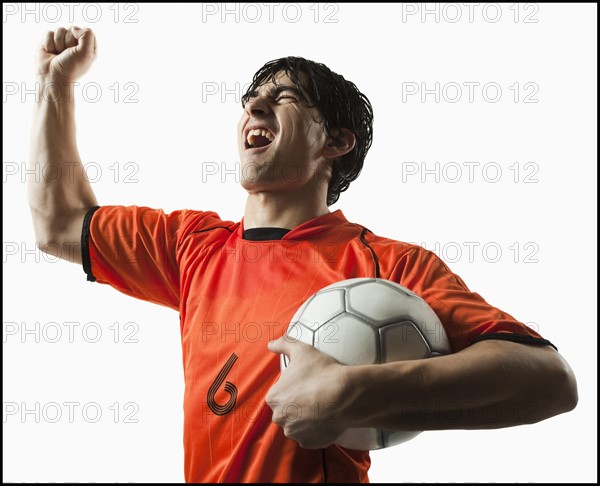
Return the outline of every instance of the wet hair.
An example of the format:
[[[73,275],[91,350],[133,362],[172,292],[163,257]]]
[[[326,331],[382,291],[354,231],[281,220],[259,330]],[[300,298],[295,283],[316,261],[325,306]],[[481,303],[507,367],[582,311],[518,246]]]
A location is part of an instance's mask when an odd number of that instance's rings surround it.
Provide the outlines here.
[[[348,153],[334,161],[327,196],[327,206],[333,205],[339,198],[340,193],[348,189],[350,183],[358,177],[362,169],[365,157],[372,143],[373,129],[373,113],[371,104],[367,97],[359,91],[355,84],[329,69],[326,65],[298,57],[285,57],[268,62],[256,72],[250,85],[242,97],[242,107],[253,96],[261,85],[274,81],[279,72],[285,73],[301,93],[306,93],[310,99],[301,101],[307,106],[316,108],[323,119],[325,131],[328,135],[334,129],[345,128],[354,133],[356,140],[354,148]],[[304,83],[300,73],[305,75]]]

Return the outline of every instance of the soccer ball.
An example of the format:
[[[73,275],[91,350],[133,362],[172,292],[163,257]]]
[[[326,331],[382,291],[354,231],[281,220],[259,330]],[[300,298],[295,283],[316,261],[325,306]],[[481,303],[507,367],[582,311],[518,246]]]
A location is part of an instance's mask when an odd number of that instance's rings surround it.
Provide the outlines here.
[[[286,334],[318,349],[346,365],[378,364],[403,360],[421,359],[451,353],[450,345],[442,324],[431,307],[418,295],[394,282],[385,279],[365,278],[354,278],[332,284],[315,293],[301,306],[291,320]],[[339,437],[336,443],[349,449],[362,450],[374,450],[388,447],[408,441],[419,435],[420,431],[390,431],[371,428],[349,428]],[[288,366],[288,358],[283,353],[280,358],[282,371]]]

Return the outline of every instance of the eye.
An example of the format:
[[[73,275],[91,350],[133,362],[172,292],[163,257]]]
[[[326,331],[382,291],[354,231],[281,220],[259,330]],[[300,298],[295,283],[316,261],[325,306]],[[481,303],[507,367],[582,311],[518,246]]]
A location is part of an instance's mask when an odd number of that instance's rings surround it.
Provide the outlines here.
[[[296,97],[292,95],[279,95],[276,99],[275,101],[280,101],[286,99],[292,100],[294,101],[298,101]]]

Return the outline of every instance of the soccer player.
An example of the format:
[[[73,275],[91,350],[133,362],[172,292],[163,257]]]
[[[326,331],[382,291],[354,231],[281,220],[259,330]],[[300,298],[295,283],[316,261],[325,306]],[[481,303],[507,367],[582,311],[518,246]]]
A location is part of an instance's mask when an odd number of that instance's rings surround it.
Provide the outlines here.
[[[82,265],[88,280],[107,284],[131,296],[175,309],[180,315],[185,381],[184,414],[185,478],[189,482],[367,482],[370,462],[368,452],[345,449],[333,443],[347,427],[371,427],[394,430],[415,430],[496,428],[536,422],[575,408],[578,390],[572,370],[549,341],[473,292],[435,254],[420,247],[375,235],[363,226],[347,221],[342,212],[327,209],[359,174],[372,139],[372,110],[369,101],[353,84],[321,64],[298,58],[284,58],[266,64],[257,73],[245,96],[238,131],[241,183],[249,196],[240,222],[223,221],[211,211],[181,210],[168,213],[142,206],[100,206],[82,170],[62,170],[71,176],[58,180],[29,180],[29,200],[37,242],[43,250]],[[395,281],[422,296],[438,315],[448,335],[453,353],[443,357],[369,366],[344,366],[306,344],[282,338],[292,315],[310,295],[332,282],[358,277],[378,277]],[[74,103],[67,88],[89,68],[97,51],[93,31],[74,27],[47,33],[37,53],[37,73],[41,88],[51,82],[54,96],[41,97],[35,108],[31,145],[31,164],[82,164],[76,145]],[[279,353],[289,355],[291,362],[285,373],[279,373]]]

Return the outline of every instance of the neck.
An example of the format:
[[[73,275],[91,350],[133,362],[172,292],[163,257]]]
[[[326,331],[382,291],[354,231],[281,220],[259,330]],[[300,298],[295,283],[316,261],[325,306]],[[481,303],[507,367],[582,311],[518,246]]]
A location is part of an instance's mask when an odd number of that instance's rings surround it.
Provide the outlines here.
[[[309,220],[328,213],[325,196],[318,197],[314,194],[300,194],[293,192],[270,192],[263,191],[249,193],[246,204],[244,216],[244,228],[248,229],[260,227],[275,227],[291,229]]]

